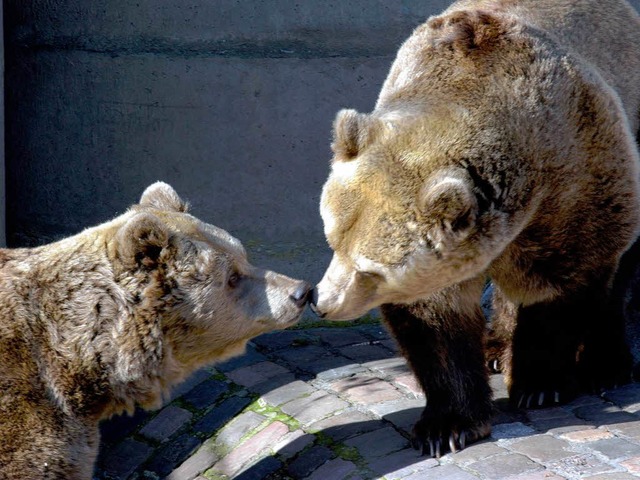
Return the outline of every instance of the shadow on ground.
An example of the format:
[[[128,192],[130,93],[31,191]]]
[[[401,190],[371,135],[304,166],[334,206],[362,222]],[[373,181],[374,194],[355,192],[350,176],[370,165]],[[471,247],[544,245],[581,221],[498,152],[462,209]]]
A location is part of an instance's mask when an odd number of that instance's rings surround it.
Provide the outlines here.
[[[640,385],[632,384],[599,396],[583,396],[568,405],[538,410],[517,410],[509,407],[501,375],[491,376],[496,408],[492,437],[455,454],[447,454],[436,460],[421,455],[409,445],[410,432],[424,405],[424,397],[403,359],[398,357],[394,344],[380,324],[374,323],[338,328],[315,327],[273,333],[254,339],[246,355],[196,374],[176,390],[163,409],[152,413],[137,411],[133,417],[117,417],[101,425],[103,440],[95,480],[153,479],[166,478],[170,480],[211,479],[384,479],[450,478],[463,479],[534,478],[558,480],[609,474],[620,480],[640,469]]]

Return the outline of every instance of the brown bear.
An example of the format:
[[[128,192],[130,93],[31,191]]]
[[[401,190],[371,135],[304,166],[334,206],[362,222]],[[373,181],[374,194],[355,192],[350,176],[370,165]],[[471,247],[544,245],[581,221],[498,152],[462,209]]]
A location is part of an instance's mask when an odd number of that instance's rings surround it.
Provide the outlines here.
[[[310,284],[252,266],[241,243],[225,231],[201,221],[187,213],[187,206],[170,186],[159,182],[147,188],[138,204],[116,219],[55,243],[32,249],[0,249],[0,479],[39,479],[90,480],[99,442],[98,421],[123,411],[133,411],[135,404],[146,408],[159,406],[171,387],[199,367],[243,352],[247,339],[267,331],[286,327],[298,321],[305,306]]]
[[[481,293],[488,278],[494,283],[498,322],[513,338],[507,347],[505,370],[510,395],[515,404],[542,406],[570,399],[578,390],[581,377],[603,386],[628,380],[630,367],[620,311],[612,300],[612,282],[621,257],[638,234],[640,218],[639,161],[635,137],[640,121],[640,19],[631,6],[620,0],[462,0],[416,29],[399,51],[371,114],[342,109],[335,119],[332,168],[322,192],[320,210],[333,259],[313,295],[312,305],[318,314],[329,319],[354,319],[377,305],[426,394],[427,404],[413,431],[414,445],[437,456],[448,446],[452,451],[489,434],[492,406],[484,359],[485,323],[480,306]]]

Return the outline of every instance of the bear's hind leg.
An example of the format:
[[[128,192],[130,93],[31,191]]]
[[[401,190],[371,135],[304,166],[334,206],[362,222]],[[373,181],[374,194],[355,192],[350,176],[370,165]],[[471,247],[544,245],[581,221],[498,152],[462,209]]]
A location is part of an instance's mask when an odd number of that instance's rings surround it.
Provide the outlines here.
[[[582,344],[582,316],[572,307],[572,303],[564,301],[558,302],[551,302],[516,308],[517,320],[511,347],[511,368],[504,372],[511,402],[517,407],[528,408],[538,408],[569,401],[575,397],[579,390],[577,379],[577,356]]]
[[[599,393],[604,390],[628,383],[632,378],[633,359],[625,337],[625,326],[623,312],[623,300],[617,291],[613,296],[604,298],[590,309],[587,318],[586,329],[583,342],[577,358],[579,379],[582,389],[588,392]]]
[[[510,372],[511,366],[511,348],[517,313],[517,307],[511,302],[505,298],[498,286],[492,284],[491,289],[491,315],[490,328],[487,337],[485,352],[485,357],[489,370],[493,373]]]
[[[426,405],[420,418],[413,428],[413,443],[416,448],[422,448],[423,453],[438,457],[448,448],[454,451],[465,447],[465,443],[489,436],[492,411],[491,392],[485,367],[483,347],[485,323],[479,304],[483,280],[474,280],[445,289],[425,300],[412,305],[385,305],[381,307],[383,317],[412,368],[426,395]]]
[[[630,355],[624,340],[624,327],[621,314],[613,307],[607,288],[593,285],[581,292],[554,300],[517,309],[517,324],[513,335],[511,371],[506,375],[511,401],[518,407],[542,407],[557,403],[564,403],[571,400],[581,391],[594,392],[629,380],[631,366]]]

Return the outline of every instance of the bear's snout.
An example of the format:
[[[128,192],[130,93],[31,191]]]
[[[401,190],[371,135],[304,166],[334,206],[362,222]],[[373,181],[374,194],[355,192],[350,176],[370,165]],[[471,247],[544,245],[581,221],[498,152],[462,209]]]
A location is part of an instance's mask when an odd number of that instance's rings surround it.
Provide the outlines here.
[[[309,283],[302,281],[290,296],[290,298],[299,308],[303,308],[310,299],[313,288]]]
[[[315,314],[320,318],[324,318],[325,314],[319,311],[317,307],[318,297],[318,291],[317,287],[314,287],[309,293],[308,297],[309,305],[314,314]]]

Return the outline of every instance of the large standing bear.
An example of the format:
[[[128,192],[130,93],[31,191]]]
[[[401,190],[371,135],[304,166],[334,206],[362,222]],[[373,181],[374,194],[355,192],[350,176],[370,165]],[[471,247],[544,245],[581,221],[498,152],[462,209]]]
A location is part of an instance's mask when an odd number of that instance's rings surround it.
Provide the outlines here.
[[[582,386],[608,386],[629,379],[630,357],[624,340],[622,315],[612,296],[612,283],[621,258],[638,234],[640,217],[637,139],[640,107],[640,19],[632,7],[621,0],[462,0],[418,28],[401,47],[371,114],[342,109],[335,119],[332,170],[322,192],[321,211],[327,239],[335,254],[314,295],[316,313],[330,319],[352,319],[379,305],[384,318],[425,391],[428,403],[414,429],[414,444],[438,456],[446,444],[453,450],[490,433],[491,397],[483,355],[485,324],[479,302],[487,278],[494,282],[497,328],[505,331],[509,341],[502,360],[512,401],[523,406],[543,406],[571,399]]]
[[[171,388],[200,366],[242,353],[248,340],[260,333],[292,325],[300,319],[311,287],[305,282],[252,266],[241,243],[222,229],[202,222],[187,212],[187,205],[168,184],[157,182],[145,190],[139,203],[117,218],[63,240],[33,249],[0,249],[0,480],[90,480],[99,442],[98,421],[123,411],[132,412],[136,405],[148,408],[159,407]]]

